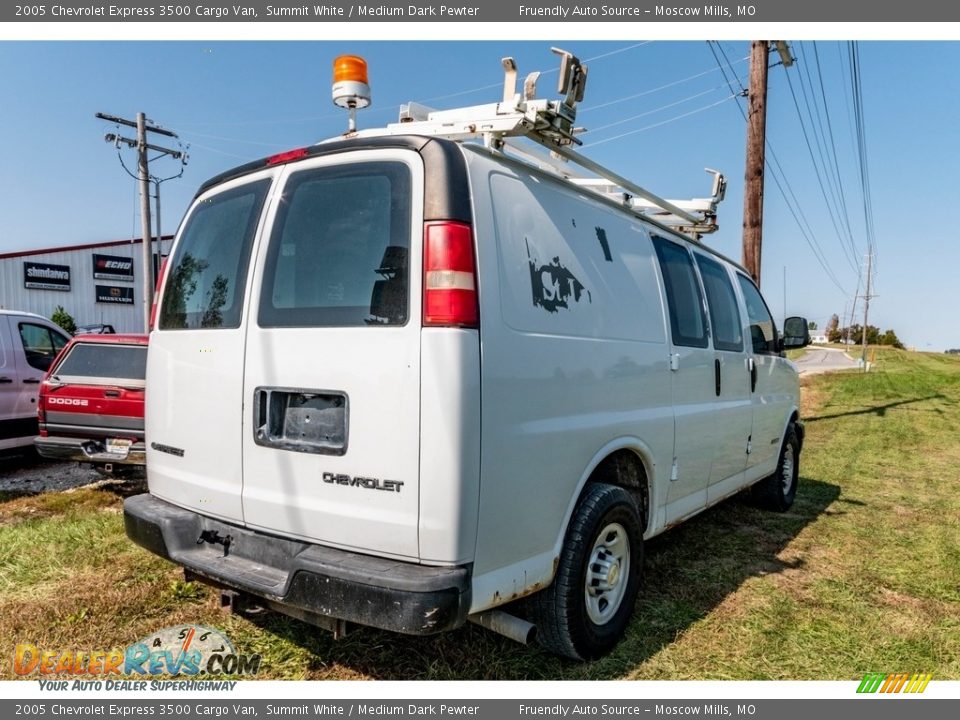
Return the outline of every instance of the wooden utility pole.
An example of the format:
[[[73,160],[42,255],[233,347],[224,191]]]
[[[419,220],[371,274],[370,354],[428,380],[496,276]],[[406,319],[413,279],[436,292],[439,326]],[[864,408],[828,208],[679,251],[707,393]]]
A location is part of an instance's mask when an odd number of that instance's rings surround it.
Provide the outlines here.
[[[148,146],[146,134],[146,120],[144,112],[138,112],[136,118],[137,131],[138,175],[141,205],[141,221],[143,236],[141,251],[142,281],[142,293],[144,328],[145,333],[150,331],[149,325],[152,307],[153,297],[152,248],[150,207]]]
[[[747,139],[744,196],[743,231],[743,249],[742,264],[758,285],[760,285],[763,202],[765,156],[765,133],[769,41],[753,41],[751,48],[747,127]]]
[[[771,45],[776,49],[784,66],[789,68],[793,63],[787,41],[753,41],[751,46],[747,125],[747,141],[745,171],[742,263],[759,287],[761,279],[761,261],[766,131],[766,107],[768,76],[768,51]]]
[[[867,370],[867,362],[866,358],[867,354],[868,314],[871,295],[872,258],[873,252],[871,246],[868,253],[867,260],[866,292],[864,296],[864,318],[862,338],[862,357],[861,359],[863,370]]]
[[[171,138],[178,139],[176,133],[155,125],[145,117],[144,112],[137,113],[135,121],[97,112],[95,117],[120,125],[135,128],[137,132],[136,139],[127,138],[115,133],[107,133],[104,139],[118,148],[123,145],[138,151],[138,169],[136,177],[138,182],[141,200],[141,220],[143,236],[142,247],[142,284],[143,322],[144,332],[149,332],[149,324],[153,300],[154,282],[152,262],[153,253],[151,231],[149,184],[150,180],[148,150],[160,153],[155,159],[165,156],[180,160],[182,164],[186,164],[186,154],[181,150],[174,150],[149,143],[147,133],[151,132]],[[158,239],[162,237],[159,230],[159,180],[156,180],[157,193]]]

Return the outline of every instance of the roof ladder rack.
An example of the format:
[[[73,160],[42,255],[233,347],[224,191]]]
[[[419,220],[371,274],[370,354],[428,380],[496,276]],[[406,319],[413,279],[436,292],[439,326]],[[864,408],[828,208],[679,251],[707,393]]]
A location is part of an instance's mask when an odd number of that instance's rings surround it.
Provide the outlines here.
[[[576,151],[573,147],[583,144],[577,137],[583,130],[574,126],[578,102],[583,100],[588,70],[573,54],[557,48],[551,48],[560,58],[558,93],[563,96],[560,100],[538,99],[535,94],[540,72],[530,73],[525,79],[522,93],[517,93],[517,66],[513,58],[503,58],[504,79],[503,96],[501,102],[446,110],[435,110],[416,103],[401,105],[399,122],[390,124],[385,129],[362,131],[356,135],[413,134],[442,137],[456,141],[479,140],[491,151],[518,155],[526,162],[551,170],[577,187],[608,197],[613,196],[635,212],[696,239],[717,230],[716,210],[725,193],[726,180],[719,171],[707,169],[713,176],[711,197],[686,200],[666,200]],[[524,138],[548,150],[549,158],[518,144],[514,138]],[[572,164],[596,176],[592,177],[574,173],[567,164]]]

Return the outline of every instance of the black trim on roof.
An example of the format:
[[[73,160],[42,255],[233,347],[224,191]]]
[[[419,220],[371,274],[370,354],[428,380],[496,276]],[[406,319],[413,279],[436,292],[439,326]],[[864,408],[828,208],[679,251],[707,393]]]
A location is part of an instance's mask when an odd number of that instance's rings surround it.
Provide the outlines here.
[[[305,154],[293,162],[311,158],[358,150],[393,148],[412,150],[420,154],[423,160],[425,177],[424,221],[451,220],[470,222],[472,217],[467,170],[462,152],[457,143],[445,139],[413,135],[382,136],[354,138],[315,145],[305,148]],[[224,172],[205,182],[197,192],[197,197],[214,186],[269,167],[267,158],[262,158]]]

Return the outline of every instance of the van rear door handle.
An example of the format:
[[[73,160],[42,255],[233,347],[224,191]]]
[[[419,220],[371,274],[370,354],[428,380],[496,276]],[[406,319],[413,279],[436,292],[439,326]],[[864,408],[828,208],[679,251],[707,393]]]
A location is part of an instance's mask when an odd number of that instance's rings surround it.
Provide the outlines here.
[[[6,377],[0,377],[0,384],[9,384],[13,383],[13,382],[12,378]]]
[[[23,381],[26,384],[38,384],[42,381],[41,380],[40,378],[28,378]]]
[[[715,394],[719,397],[721,393],[721,364],[719,359],[715,359]]]

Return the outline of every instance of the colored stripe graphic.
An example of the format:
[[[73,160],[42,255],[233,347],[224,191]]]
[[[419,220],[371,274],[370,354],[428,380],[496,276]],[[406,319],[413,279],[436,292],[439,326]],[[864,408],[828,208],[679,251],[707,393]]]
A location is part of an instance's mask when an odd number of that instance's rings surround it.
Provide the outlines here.
[[[877,691],[886,676],[880,673],[869,673],[864,676],[863,680],[857,690],[857,693],[873,693]]]
[[[879,673],[868,673],[864,677],[857,689],[856,693],[908,693],[915,694],[924,692],[931,679],[931,674],[916,673],[912,674],[906,673],[893,673],[889,674]]]

